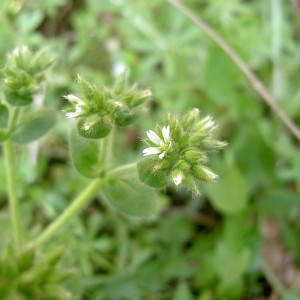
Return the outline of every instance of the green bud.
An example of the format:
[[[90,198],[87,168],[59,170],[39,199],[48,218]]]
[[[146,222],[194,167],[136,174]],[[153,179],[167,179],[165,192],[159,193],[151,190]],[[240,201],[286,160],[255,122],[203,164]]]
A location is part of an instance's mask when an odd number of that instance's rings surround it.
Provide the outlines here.
[[[184,182],[185,186],[195,194],[198,195],[200,194],[200,192],[195,180],[192,175],[187,175],[185,178]]]
[[[207,140],[202,141],[202,147],[206,150],[219,150],[225,147],[227,144],[226,142],[215,140],[209,139],[205,139]]]
[[[134,114],[128,109],[122,107],[118,110],[117,110],[113,116],[116,126],[120,127],[124,127],[130,125],[135,119],[136,118]]]
[[[167,180],[166,171],[160,167],[159,163],[157,159],[158,158],[150,157],[152,158],[147,158],[139,162],[137,165],[138,174],[139,178],[143,183],[156,188],[162,188],[166,186],[167,184]]]
[[[54,62],[49,60],[43,52],[33,53],[26,47],[22,47],[20,48],[16,48],[8,57],[6,66],[1,70],[3,81],[3,89],[9,104],[13,106],[21,106],[31,104],[35,93],[37,93],[40,88],[41,83],[44,79],[45,75],[45,70]]]
[[[33,266],[35,257],[35,253],[34,248],[31,247],[26,249],[21,253],[19,260],[18,266],[19,272],[21,272],[25,271],[29,269]]]
[[[192,170],[193,174],[198,180],[210,182],[216,180],[218,177],[218,175],[213,172],[209,169],[208,168],[201,165],[196,165],[192,167]]]
[[[183,171],[179,169],[175,169],[171,174],[171,179],[176,186],[180,185],[184,179],[184,176],[185,178]]]
[[[126,88],[126,87],[127,80],[125,72],[122,72],[118,77],[113,89],[114,94],[116,95],[120,95]]]
[[[191,127],[198,117],[200,112],[198,108],[195,108],[185,114],[182,119],[182,123],[181,123],[184,128],[187,129]]]
[[[93,99],[95,95],[96,86],[93,84],[82,78],[81,76],[77,75],[77,79],[82,91],[82,92],[86,99]]]
[[[79,118],[77,125],[77,127],[79,135],[86,138],[97,139],[103,138],[107,136],[110,132],[112,128],[112,125],[110,120],[106,117],[101,117],[96,114],[90,116],[89,117]]]
[[[194,149],[190,149],[186,151],[184,155],[185,159],[192,164],[194,163],[201,162],[207,162],[208,159],[207,156],[204,152]]]
[[[144,89],[146,90],[139,91],[135,94],[129,103],[130,106],[133,107],[140,105],[144,103],[150,99],[152,95],[152,92],[148,89]]]
[[[11,105],[14,106],[23,106],[31,104],[33,101],[33,95],[27,94],[23,95],[16,92],[5,92],[7,102]]]

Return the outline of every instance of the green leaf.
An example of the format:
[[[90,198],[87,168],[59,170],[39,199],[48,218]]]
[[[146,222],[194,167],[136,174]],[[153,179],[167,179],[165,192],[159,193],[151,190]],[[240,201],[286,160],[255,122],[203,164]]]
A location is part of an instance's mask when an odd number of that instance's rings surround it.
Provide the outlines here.
[[[206,189],[212,204],[217,210],[223,213],[228,214],[237,213],[242,211],[246,207],[248,200],[248,196],[246,180],[237,168],[233,165],[224,165],[222,170],[222,174],[220,175],[220,179],[216,182],[207,186]]]
[[[159,196],[155,191],[145,186],[140,184],[137,180],[125,180],[121,179],[119,180],[114,180],[107,183],[102,189],[102,194],[106,200],[123,213],[127,214],[131,216],[142,217],[152,217],[157,213],[158,209]]]
[[[95,140],[89,139],[84,138],[79,135],[76,130],[71,130],[69,136],[69,144],[71,160],[73,165],[78,172],[82,175],[86,177],[92,178],[96,177],[100,175],[102,170],[101,166],[99,166],[99,142]]]
[[[283,296],[283,300],[300,300],[300,295],[297,294],[293,292],[288,291],[286,292],[285,292]]]
[[[56,113],[54,110],[47,109],[43,110],[40,110],[29,113],[24,116],[17,125],[13,132],[12,131],[11,137],[12,141],[16,143],[23,144],[29,143],[40,138],[44,135],[55,125],[56,121]]]
[[[192,300],[193,298],[193,296],[191,292],[187,283],[183,281],[180,281],[177,286],[175,292],[175,296],[174,294],[173,300]]]

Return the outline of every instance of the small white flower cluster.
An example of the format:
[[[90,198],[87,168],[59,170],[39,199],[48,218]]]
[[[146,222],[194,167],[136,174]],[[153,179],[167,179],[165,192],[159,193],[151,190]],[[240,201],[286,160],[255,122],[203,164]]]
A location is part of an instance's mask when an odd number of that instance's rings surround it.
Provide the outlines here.
[[[147,166],[147,159],[143,160],[139,165],[139,174],[142,181],[151,186],[160,188],[165,186],[169,180],[176,186],[182,186],[186,187],[195,193],[199,194],[199,186],[201,182],[211,182],[216,180],[218,176],[206,166],[208,159],[208,155],[213,151],[221,149],[226,146],[226,143],[215,139],[212,133],[217,126],[210,115],[200,119],[199,116],[199,109],[195,108],[188,112],[179,119],[177,116],[170,114],[167,119],[167,126],[159,127],[157,131],[148,130],[146,143],[150,146],[143,150],[143,156],[154,156],[154,159],[148,160]]]
[[[170,139],[170,126],[163,126],[161,130],[161,134],[163,138],[160,138],[154,131],[150,130],[146,132],[149,139],[155,146],[149,147],[144,149],[143,151],[143,155],[146,156],[152,155],[156,155],[158,154],[160,159],[162,159],[165,155],[167,150],[171,147],[172,143]]]

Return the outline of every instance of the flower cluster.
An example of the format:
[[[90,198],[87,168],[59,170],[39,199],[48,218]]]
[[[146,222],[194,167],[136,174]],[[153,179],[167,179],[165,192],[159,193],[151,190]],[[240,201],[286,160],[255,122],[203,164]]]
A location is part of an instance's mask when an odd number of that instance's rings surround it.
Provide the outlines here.
[[[130,87],[127,86],[127,79],[124,72],[118,78],[115,85],[112,88],[104,87],[100,89],[95,85],[78,76],[78,82],[80,91],[78,95],[69,94],[64,97],[66,99],[73,105],[73,107],[66,109],[66,118],[74,118],[78,119],[77,128],[80,135],[86,138],[99,139],[107,136],[113,127],[113,126],[122,127],[127,126],[133,122],[138,117],[141,112],[142,108],[141,104],[145,103],[151,95],[151,93],[149,89],[140,90],[134,85]]]
[[[71,294],[63,287],[64,282],[71,278],[76,274],[76,270],[63,268],[59,267],[59,263],[65,251],[63,247],[59,246],[52,250],[51,252],[40,255],[33,247],[27,247],[24,249],[17,251],[9,244],[0,257],[0,298],[10,300],[20,299],[29,300],[35,299],[56,300],[62,300],[73,299]]]
[[[27,105],[32,103],[34,94],[35,94],[39,91],[41,84],[45,77],[45,71],[53,62],[48,57],[46,53],[42,51],[35,53],[31,52],[27,46],[17,48],[8,55],[7,64],[1,71],[3,80],[3,86],[7,101],[10,105],[17,106]]]
[[[148,139],[144,140],[149,147],[145,148],[143,153],[146,158],[138,163],[138,170],[141,181],[153,187],[162,188],[171,182],[177,186],[184,186],[196,193],[199,193],[199,182],[208,182],[216,180],[218,176],[206,166],[209,155],[212,151],[218,150],[226,146],[226,143],[215,139],[212,134],[216,126],[211,116],[199,119],[199,109],[194,109],[187,113],[180,119],[173,115],[169,115],[167,119],[167,125],[162,127],[158,126],[156,132],[151,130],[147,131]]]

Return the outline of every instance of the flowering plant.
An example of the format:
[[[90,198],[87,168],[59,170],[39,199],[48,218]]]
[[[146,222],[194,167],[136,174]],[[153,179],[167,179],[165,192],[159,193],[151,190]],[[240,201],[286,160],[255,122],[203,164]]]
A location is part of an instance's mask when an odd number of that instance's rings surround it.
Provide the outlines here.
[[[76,214],[99,193],[109,203],[120,211],[129,215],[148,218],[158,213],[157,204],[159,196],[156,189],[161,189],[170,184],[180,187],[186,187],[194,193],[199,193],[199,183],[217,180],[217,175],[206,166],[210,154],[214,151],[223,148],[226,144],[215,139],[213,135],[215,124],[210,116],[200,119],[198,109],[193,109],[181,117],[169,114],[163,126],[156,125],[156,130],[147,130],[145,142],[148,146],[143,151],[144,159],[117,167],[112,155],[113,131],[130,125],[147,109],[146,104],[151,95],[150,90],[128,85],[125,73],[121,74],[112,87],[98,86],[78,76],[78,93],[72,93],[63,97],[73,105],[65,110],[66,119],[75,119],[76,127],[69,132],[71,162],[76,170],[82,175],[90,179],[89,184],[54,221],[37,236],[30,241],[24,240],[23,236],[16,188],[15,163],[15,145],[29,143],[42,137],[56,122],[56,112],[48,109],[32,109],[31,105],[34,97],[40,90],[46,76],[45,72],[51,62],[45,54],[31,52],[27,47],[15,49],[8,58],[8,64],[2,69],[3,87],[6,98],[0,105],[0,137],[3,145],[6,164],[8,193],[14,240],[13,246],[7,245],[7,254],[0,258],[0,280],[11,277],[16,284],[11,286],[2,286],[0,281],[0,296],[6,299],[69,299],[70,295],[58,286],[74,272],[56,268],[63,255],[64,248],[54,249],[36,260],[36,254],[40,246],[48,241]]]
[[[208,161],[208,157],[213,151],[218,150],[226,146],[226,143],[215,139],[212,134],[216,126],[210,115],[199,120],[199,109],[195,108],[180,118],[173,115],[169,115],[166,122],[168,125],[161,127],[157,125],[157,133],[151,130],[147,131],[148,139],[144,140],[150,147],[146,148],[143,152],[146,158],[138,164],[139,177],[141,181],[150,186],[161,188],[165,186],[170,182],[177,186],[183,186],[199,195],[199,183],[204,182],[210,182],[216,180],[218,176],[205,165]]]

